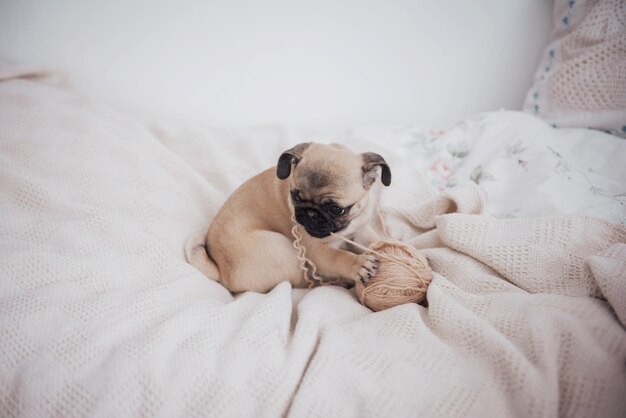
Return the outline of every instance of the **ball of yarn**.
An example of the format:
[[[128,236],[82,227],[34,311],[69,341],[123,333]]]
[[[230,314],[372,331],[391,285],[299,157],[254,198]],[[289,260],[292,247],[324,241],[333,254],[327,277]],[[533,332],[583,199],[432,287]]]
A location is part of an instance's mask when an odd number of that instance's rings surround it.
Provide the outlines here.
[[[425,299],[427,288],[432,279],[432,272],[425,257],[418,253],[409,246],[403,243],[391,241],[382,241],[372,244],[369,248],[374,252],[385,256],[380,258],[380,262],[377,272],[365,285],[357,281],[355,289],[360,302],[374,311],[378,311],[406,303],[419,303]]]

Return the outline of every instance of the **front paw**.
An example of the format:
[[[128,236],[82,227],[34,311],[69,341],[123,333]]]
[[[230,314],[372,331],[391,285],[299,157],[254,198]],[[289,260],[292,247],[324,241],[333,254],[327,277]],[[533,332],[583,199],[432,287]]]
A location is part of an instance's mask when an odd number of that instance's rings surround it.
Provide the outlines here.
[[[360,265],[355,280],[360,282],[365,286],[369,281],[376,273],[378,269],[379,265],[379,261],[374,254],[361,254],[359,257]]]

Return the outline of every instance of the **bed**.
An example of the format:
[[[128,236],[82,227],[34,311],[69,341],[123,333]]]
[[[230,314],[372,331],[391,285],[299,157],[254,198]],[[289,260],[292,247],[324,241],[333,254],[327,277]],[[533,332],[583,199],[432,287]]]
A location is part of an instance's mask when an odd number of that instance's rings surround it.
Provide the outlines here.
[[[23,65],[0,62],[0,417],[514,417],[623,417],[626,410],[626,142],[626,3],[619,0],[489,1],[479,6],[461,2],[305,2],[304,10],[287,1],[255,2],[111,1],[97,5],[69,0],[52,4],[30,1],[0,3],[0,56]],[[410,303],[375,312],[360,304],[354,290],[332,285],[297,290],[284,281],[266,294],[247,292],[235,295],[188,264],[183,253],[186,241],[206,229],[223,202],[246,179],[275,164],[283,151],[302,141],[339,142],[358,152],[373,151],[385,156],[394,178],[381,195],[380,210],[387,232],[427,257],[434,273],[425,304]]]
[[[617,136],[591,129],[556,129],[533,114],[511,111],[488,112],[468,119],[445,131],[411,127],[363,127],[330,131],[271,125],[246,128],[223,128],[167,121],[140,121],[67,88],[57,76],[36,70],[4,66],[0,74],[0,247],[0,416],[343,416],[620,416],[626,408],[626,209],[626,142]],[[412,303],[374,313],[359,303],[352,290],[331,286],[293,290],[286,281],[266,294],[248,293],[233,295],[185,262],[184,241],[207,226],[225,198],[246,178],[274,164],[280,152],[302,140],[338,141],[358,150],[380,151],[393,169],[394,183],[382,196],[382,210],[393,237],[410,243],[430,259],[435,274],[428,291],[428,308]]]

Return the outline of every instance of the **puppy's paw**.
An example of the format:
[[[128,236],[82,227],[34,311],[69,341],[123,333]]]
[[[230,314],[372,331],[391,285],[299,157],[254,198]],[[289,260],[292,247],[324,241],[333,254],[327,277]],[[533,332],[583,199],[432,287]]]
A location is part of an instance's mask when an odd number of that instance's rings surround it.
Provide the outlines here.
[[[360,262],[360,267],[357,274],[355,278],[355,282],[360,281],[365,286],[369,281],[376,273],[378,269],[379,265],[379,261],[374,254],[362,254],[359,256]]]

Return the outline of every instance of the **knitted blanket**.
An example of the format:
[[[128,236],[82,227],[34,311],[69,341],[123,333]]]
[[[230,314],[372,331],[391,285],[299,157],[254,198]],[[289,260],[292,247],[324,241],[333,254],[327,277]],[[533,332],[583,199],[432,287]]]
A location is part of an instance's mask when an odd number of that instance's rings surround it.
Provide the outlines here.
[[[225,198],[245,179],[274,163],[279,153],[301,139],[318,139],[320,134],[271,126],[245,129],[221,129],[162,122],[147,125],[59,86],[59,80],[40,81],[36,73],[2,70],[0,78],[0,416],[242,416],[345,417],[392,416],[619,416],[626,408],[626,233],[623,225],[592,216],[597,213],[623,215],[613,197],[579,195],[576,182],[533,188],[511,188],[508,196],[533,202],[533,193],[564,196],[587,216],[492,217],[485,199],[485,189],[503,212],[506,197],[489,186],[485,173],[438,192],[411,166],[429,156],[405,142],[376,142],[354,132],[352,138],[334,137],[350,146],[383,153],[394,169],[394,183],[383,205],[391,236],[408,241],[429,258],[435,274],[428,291],[428,309],[412,303],[375,313],[359,304],[353,292],[336,286],[294,290],[285,282],[266,294],[248,293],[234,296],[184,262],[183,247],[187,237],[207,225]],[[482,118],[485,130],[468,130],[480,144],[505,125],[524,138],[527,127],[541,133],[539,140],[553,148],[560,145],[560,134],[533,117],[506,113]],[[625,146],[598,132],[573,133],[575,143],[594,149],[625,151]],[[607,191],[623,184],[620,172],[605,168],[587,176],[594,182],[603,180]],[[409,139],[416,131],[403,131]]]

